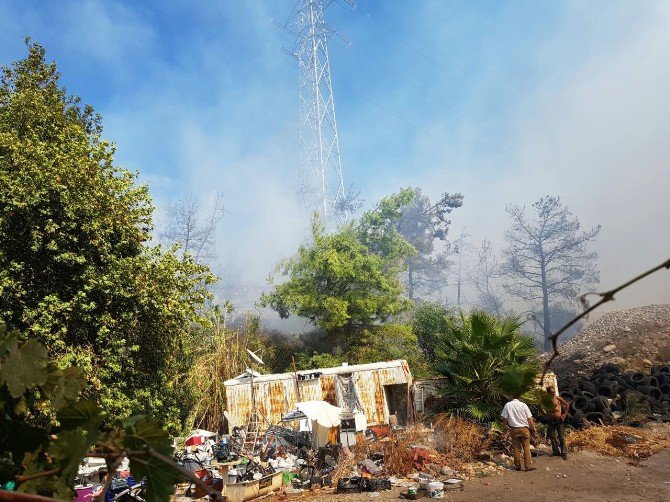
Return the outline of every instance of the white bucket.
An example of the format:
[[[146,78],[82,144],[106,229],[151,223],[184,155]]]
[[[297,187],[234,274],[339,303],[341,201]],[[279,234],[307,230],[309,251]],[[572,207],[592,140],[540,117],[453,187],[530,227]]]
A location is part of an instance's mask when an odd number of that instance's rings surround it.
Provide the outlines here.
[[[428,484],[428,491],[430,498],[443,498],[444,494],[444,483],[435,481]]]

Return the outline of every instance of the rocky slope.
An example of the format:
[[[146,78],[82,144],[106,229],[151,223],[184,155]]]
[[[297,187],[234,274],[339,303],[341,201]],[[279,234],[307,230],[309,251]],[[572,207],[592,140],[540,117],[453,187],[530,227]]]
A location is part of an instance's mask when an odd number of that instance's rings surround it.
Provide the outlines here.
[[[553,362],[552,369],[561,377],[587,373],[606,363],[621,365],[622,370],[648,370],[653,365],[670,363],[670,304],[660,304],[615,311],[606,314],[589,324],[572,339],[559,346],[560,356]]]

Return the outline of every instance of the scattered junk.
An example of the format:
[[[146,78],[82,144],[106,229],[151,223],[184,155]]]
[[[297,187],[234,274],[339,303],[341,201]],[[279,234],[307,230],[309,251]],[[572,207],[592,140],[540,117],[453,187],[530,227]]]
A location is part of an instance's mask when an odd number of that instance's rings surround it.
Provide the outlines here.
[[[105,458],[86,457],[79,467],[76,482],[75,491],[76,495],[75,502],[92,502],[102,495],[108,473]],[[146,479],[138,481],[133,478],[129,470],[129,460],[125,457],[111,478],[109,487],[105,495],[106,501],[131,502],[143,502],[146,498]]]
[[[279,374],[263,375],[251,369],[225,383],[228,406],[224,435],[198,429],[174,445],[180,450],[178,457],[180,464],[233,502],[244,502],[281,489],[286,498],[300,497],[305,491],[322,490],[334,493],[371,493],[403,487],[402,496],[412,500],[420,497],[441,498],[450,490],[463,490],[463,480],[478,475],[490,475],[506,468],[504,463],[478,462],[477,470],[456,471],[456,467],[476,459],[470,451],[483,444],[484,430],[479,426],[463,424],[461,419],[437,421],[434,430],[415,423],[416,415],[428,412],[441,382],[425,380],[415,382],[404,359],[370,364],[350,365]],[[179,493],[196,498],[205,496],[196,485],[185,483]]]

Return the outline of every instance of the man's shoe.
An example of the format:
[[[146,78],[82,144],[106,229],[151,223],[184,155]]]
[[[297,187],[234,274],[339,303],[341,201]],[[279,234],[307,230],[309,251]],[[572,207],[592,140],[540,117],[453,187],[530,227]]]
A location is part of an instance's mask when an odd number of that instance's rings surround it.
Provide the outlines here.
[[[562,456],[563,460],[567,460],[567,452],[563,452],[561,456]]]
[[[536,467],[532,466],[534,467],[529,467],[525,469],[526,471],[527,472],[531,471],[536,470]]]
[[[517,471],[522,471],[522,468],[520,467],[515,467],[513,468]]]

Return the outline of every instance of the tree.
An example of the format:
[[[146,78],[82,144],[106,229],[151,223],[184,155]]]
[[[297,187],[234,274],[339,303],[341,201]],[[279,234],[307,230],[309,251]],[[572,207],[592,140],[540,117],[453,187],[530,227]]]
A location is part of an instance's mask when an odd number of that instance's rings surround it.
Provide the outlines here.
[[[207,262],[215,257],[215,236],[217,227],[225,213],[222,195],[218,192],[213,195],[212,205],[207,216],[203,216],[202,202],[197,195],[189,194],[173,203],[168,207],[168,222],[161,237],[170,244],[180,244],[182,256],[191,255],[199,263]]]
[[[476,420],[487,421],[496,420],[506,399],[515,394],[530,390],[538,368],[534,360],[535,353],[531,339],[521,336],[519,331],[520,325],[516,319],[506,318],[500,319],[482,311],[475,311],[467,316],[461,313],[461,317],[449,316],[446,320],[446,331],[440,334],[437,346],[435,367],[438,372],[448,378],[448,382],[441,390],[444,397],[444,408]]]
[[[447,283],[447,274],[450,266],[449,255],[453,252],[446,240],[451,222],[447,217],[453,209],[461,207],[463,202],[462,194],[454,194],[444,193],[434,205],[426,195],[418,188],[412,188],[413,197],[410,203],[404,206],[395,226],[397,230],[415,249],[416,253],[406,259],[405,285],[409,299],[414,300],[417,293],[428,295],[440,290]],[[436,242],[444,242],[445,249],[439,253],[436,249]]]
[[[598,254],[588,251],[588,245],[599,235],[600,225],[586,231],[581,231],[578,219],[562,204],[560,197],[546,196],[533,204],[534,219],[527,218],[524,207],[509,204],[506,209],[513,222],[511,228],[505,232],[505,238],[508,245],[504,254],[508,256],[504,270],[507,280],[504,288],[510,293],[534,304],[540,304],[545,350],[551,350],[551,304],[557,303],[561,300],[574,301],[581,287],[587,287],[598,283],[599,276],[595,263]]]
[[[550,304],[550,322],[551,326],[562,327],[580,313],[577,308],[572,306],[559,303],[557,304]],[[538,343],[540,347],[544,347],[544,334],[541,309],[536,312],[530,312],[528,315],[528,321],[531,326],[533,335]],[[561,336],[559,340],[559,344],[566,342],[576,335],[582,329],[583,323],[581,320],[574,324],[565,332]]]
[[[478,303],[481,308],[486,311],[497,316],[501,316],[503,312],[503,306],[502,297],[496,285],[496,283],[501,276],[501,266],[493,250],[492,243],[488,238],[484,238],[480,245],[478,252],[478,259],[474,276],[472,279],[474,286],[478,293]]]
[[[82,396],[96,400],[109,412],[109,421],[122,420],[134,412],[143,412],[162,419],[174,430],[181,428],[188,406],[188,390],[181,384],[189,359],[188,327],[199,320],[198,311],[208,297],[205,286],[215,280],[208,270],[189,257],[179,258],[174,250],[164,250],[159,246],[150,246],[153,207],[146,186],[136,185],[136,175],[114,164],[114,147],[102,138],[101,116],[60,87],[57,66],[45,61],[45,50],[37,44],[28,43],[28,57],[2,69],[0,84],[0,321],[21,331],[23,338],[43,341],[58,366],[77,365],[88,381]]]
[[[436,359],[436,351],[440,337],[444,335],[448,329],[448,325],[449,313],[446,307],[436,302],[422,302],[416,307],[412,323],[413,331],[417,338],[418,345],[424,355],[432,365]]]
[[[262,294],[261,305],[276,310],[283,319],[292,314],[307,318],[320,328],[330,333],[336,344],[350,348],[355,342],[353,335],[360,329],[382,322],[399,313],[408,306],[407,300],[401,297],[402,286],[397,278],[398,268],[392,264],[394,255],[385,259],[374,253],[359,240],[359,231],[351,224],[346,225],[333,234],[326,234],[322,225],[315,215],[312,226],[313,243],[300,246],[296,255],[283,261],[277,268],[277,272],[288,279],[284,282],[275,284],[276,278],[270,277],[270,283],[274,288],[273,292]]]
[[[388,269],[393,268],[399,273],[404,269],[406,260],[411,256],[415,255],[417,251],[402,235],[398,229],[398,223],[401,218],[404,208],[411,204],[416,195],[413,189],[405,188],[399,192],[383,198],[374,209],[366,212],[362,215],[358,223],[354,222],[351,225],[359,242],[371,253],[383,260],[384,267]]]

